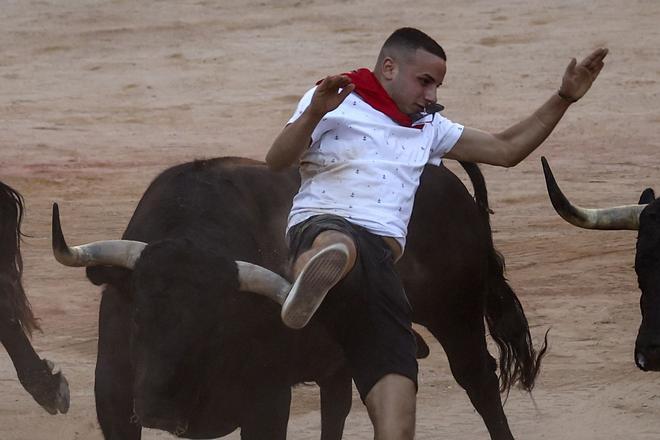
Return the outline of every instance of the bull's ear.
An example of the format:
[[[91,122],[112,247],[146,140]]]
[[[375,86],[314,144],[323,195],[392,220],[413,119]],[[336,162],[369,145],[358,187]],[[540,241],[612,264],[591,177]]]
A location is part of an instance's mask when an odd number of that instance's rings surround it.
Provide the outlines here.
[[[638,204],[642,205],[643,204],[648,204],[654,201],[655,200],[655,196],[654,191],[652,188],[646,188],[642,193],[639,200]]]
[[[86,273],[89,280],[95,285],[99,285],[110,284],[115,286],[121,290],[127,291],[130,287],[130,283],[132,272],[132,270],[115,266],[90,266],[86,268]]]

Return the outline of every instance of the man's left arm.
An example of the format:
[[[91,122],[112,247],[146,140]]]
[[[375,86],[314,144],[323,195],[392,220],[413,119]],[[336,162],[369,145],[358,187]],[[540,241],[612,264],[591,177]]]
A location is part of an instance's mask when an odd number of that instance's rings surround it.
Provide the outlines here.
[[[493,134],[476,129],[466,127],[454,147],[446,154],[445,158],[509,167],[516,165],[534,151],[545,140],[555,127],[570,105],[580,99],[589,89],[603,67],[603,60],[607,54],[608,49],[598,49],[578,64],[575,59],[571,60],[565,71],[560,89],[529,117],[510,127],[502,132]]]

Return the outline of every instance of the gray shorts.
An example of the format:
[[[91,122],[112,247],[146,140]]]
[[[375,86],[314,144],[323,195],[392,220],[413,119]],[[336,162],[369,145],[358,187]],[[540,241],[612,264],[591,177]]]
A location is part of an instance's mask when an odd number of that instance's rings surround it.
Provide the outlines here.
[[[301,253],[310,248],[317,235],[324,231],[335,230],[352,237],[357,249],[356,264],[349,274],[330,291],[313,319],[320,319],[338,341],[344,350],[357,389],[363,401],[373,386],[386,374],[399,374],[409,378],[417,385],[418,364],[416,358],[417,347],[411,320],[412,310],[403,288],[402,283],[395,269],[392,252],[383,239],[341,217],[332,215],[318,215],[310,218],[292,227],[287,235],[292,262]]]

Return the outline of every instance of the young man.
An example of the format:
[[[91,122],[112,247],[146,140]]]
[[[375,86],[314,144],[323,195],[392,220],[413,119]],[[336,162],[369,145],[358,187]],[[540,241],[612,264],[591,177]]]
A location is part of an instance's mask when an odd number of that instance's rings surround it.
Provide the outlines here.
[[[492,134],[457,124],[437,114],[437,88],[442,84],[446,71],[446,53],[433,39],[417,29],[403,28],[394,32],[383,45],[373,72],[363,68],[344,75],[328,76],[303,96],[294,115],[270,148],[266,160],[271,169],[278,170],[298,163],[302,180],[290,213],[287,233],[295,281],[282,310],[282,318],[289,327],[302,328],[324,301],[319,314],[344,349],[357,388],[371,418],[377,440],[412,439],[414,435],[417,370],[415,338],[412,333],[411,310],[393,264],[404,251],[408,223],[423,166],[429,163],[437,165],[445,158],[510,167],[524,159],[546,139],[570,105],[584,95],[600,72],[607,49],[597,49],[579,64],[573,59],[566,69],[559,90],[529,117],[500,133]]]

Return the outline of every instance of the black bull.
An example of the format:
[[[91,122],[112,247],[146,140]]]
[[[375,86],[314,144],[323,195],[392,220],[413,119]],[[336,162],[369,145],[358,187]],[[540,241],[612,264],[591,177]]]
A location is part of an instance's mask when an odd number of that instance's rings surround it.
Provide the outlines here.
[[[53,374],[53,365],[50,361],[40,359],[30,343],[29,336],[33,330],[39,330],[39,325],[34,316],[22,285],[23,264],[20,247],[21,241],[21,225],[24,209],[23,198],[18,192],[0,181],[0,341],[7,351],[16,370],[19,381],[38,403],[51,414],[67,413],[69,405],[69,388],[65,377],[59,372]]]
[[[59,228],[59,218],[54,211],[54,248],[57,253],[80,254],[68,265],[88,265],[88,278],[97,285],[106,284],[101,303],[95,389],[98,418],[106,439],[138,439],[142,426],[163,429],[187,438],[222,437],[240,426],[242,439],[285,439],[292,385],[306,381],[318,382],[321,394],[322,439],[340,439],[351,402],[351,379],[340,350],[316,318],[303,330],[294,331],[281,324],[279,305],[263,296],[240,292],[235,260],[248,261],[285,276],[288,270],[287,251],[283,235],[288,211],[300,181],[296,170],[273,174],[260,162],[232,157],[188,163],[168,169],[156,178],[142,198],[122,238],[143,243],[137,262],[119,267],[98,264],[105,259],[96,259],[96,243],[68,249]],[[487,210],[486,188],[480,171],[474,164],[464,164],[475,187],[476,202],[455,175],[444,167],[426,167],[410,224],[407,249],[398,267],[414,311],[414,321],[426,327],[444,347],[454,376],[483,418],[492,439],[512,439],[499,394],[518,382],[531,391],[545,346],[538,355],[534,350],[523,309],[503,276],[503,260],[493,246]],[[487,351],[484,320],[500,350],[500,382],[496,374],[497,364]]]
[[[549,194],[553,205],[559,214],[568,222],[582,228],[609,230],[638,230],[635,261],[635,268],[641,293],[640,304],[642,319],[636,340],[634,357],[636,365],[644,371],[660,371],[660,199],[656,199],[653,189],[648,188],[642,192],[638,204],[596,209],[587,209],[572,205],[559,189],[546,159],[542,157],[542,162]]]

